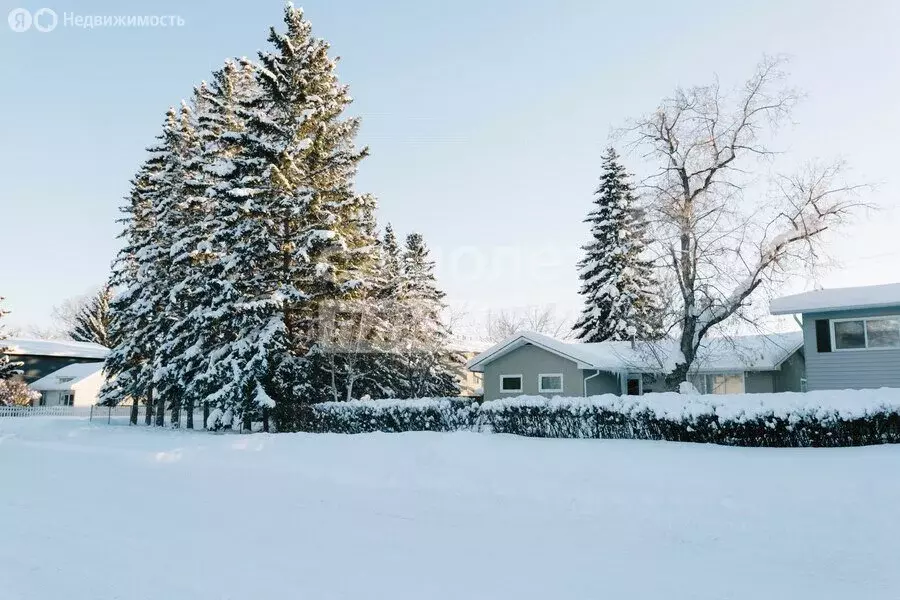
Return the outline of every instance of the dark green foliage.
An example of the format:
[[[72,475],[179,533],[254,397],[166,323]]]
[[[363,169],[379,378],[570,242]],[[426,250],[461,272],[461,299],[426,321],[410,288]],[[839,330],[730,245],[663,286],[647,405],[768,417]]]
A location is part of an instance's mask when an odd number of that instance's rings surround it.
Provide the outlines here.
[[[749,419],[724,419],[712,413],[674,420],[661,418],[648,409],[628,412],[588,402],[557,403],[551,402],[489,402],[482,404],[467,398],[441,398],[443,399],[337,402],[298,406],[285,422],[282,430],[348,434],[378,432],[394,433],[409,431],[477,431],[547,438],[622,439],[688,442],[750,447],[846,447],[900,442],[900,412],[884,409],[865,418],[843,419],[839,413],[816,410],[799,410],[777,415],[773,413]]]
[[[634,413],[626,413],[585,404],[574,410],[570,406],[538,405],[523,406],[507,405],[497,408],[488,403],[480,415],[480,423],[495,433],[508,433],[532,437],[657,440],[703,443],[752,447],[831,447],[854,446],[888,443],[900,443],[900,412],[882,412],[865,419],[842,420],[838,414],[793,413],[786,418],[773,415],[742,421],[722,420],[717,415],[704,415],[679,421],[658,418],[650,410]]]
[[[394,433],[414,431],[429,431],[446,432],[474,429],[479,405],[474,399],[462,398],[441,398],[424,400],[333,402],[311,405],[299,405],[293,417],[291,430],[318,433],[338,433],[349,434],[379,432]]]

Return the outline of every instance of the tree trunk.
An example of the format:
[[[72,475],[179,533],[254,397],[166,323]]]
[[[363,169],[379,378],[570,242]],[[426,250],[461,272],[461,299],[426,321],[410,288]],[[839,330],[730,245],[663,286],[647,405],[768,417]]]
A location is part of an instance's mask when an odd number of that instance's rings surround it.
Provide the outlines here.
[[[180,427],[181,399],[180,394],[173,397],[170,408],[171,412],[171,425],[176,428]]]
[[[203,406],[203,428],[207,430],[207,425],[209,417],[209,406],[207,401],[204,401]]]
[[[268,407],[263,407],[262,410],[263,427],[263,431],[267,433],[269,432],[269,411]]]
[[[153,390],[152,386],[150,386],[145,400],[145,425],[149,426],[152,424],[153,406],[154,408]]]
[[[186,428],[191,430],[194,429],[194,421],[193,417],[194,407],[193,400],[190,398],[186,404]]]
[[[158,394],[156,413],[156,426],[161,427],[165,427],[165,415],[166,401],[165,394]]]
[[[140,401],[136,398],[132,398],[132,404],[130,414],[130,421],[129,421],[131,425],[137,425],[138,418],[139,412],[139,407]]]

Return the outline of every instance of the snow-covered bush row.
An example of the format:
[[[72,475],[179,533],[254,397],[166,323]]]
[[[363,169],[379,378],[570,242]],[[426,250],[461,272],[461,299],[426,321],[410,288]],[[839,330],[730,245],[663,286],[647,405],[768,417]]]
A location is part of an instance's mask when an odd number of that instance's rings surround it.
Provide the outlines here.
[[[331,402],[308,405],[300,411],[297,421],[297,430],[311,432],[356,433],[382,432],[431,431],[447,432],[474,429],[479,406],[475,400],[455,397],[406,400],[357,400],[346,402]]]
[[[753,394],[718,396],[665,393],[634,396],[556,397],[524,396],[486,402],[480,405],[472,400],[461,398],[335,402],[305,406],[296,416],[294,429],[302,431],[344,433],[469,430],[539,437],[667,440],[747,446],[846,446],[900,442],[900,389],[812,392],[804,394]]]
[[[685,395],[674,393],[649,394],[642,396],[623,396],[607,395],[584,398],[566,398],[520,397],[486,402],[480,407],[479,422],[481,428],[496,432],[542,437],[641,439],[699,442],[746,446],[845,446],[900,442],[900,389],[876,389],[809,392],[804,394]]]

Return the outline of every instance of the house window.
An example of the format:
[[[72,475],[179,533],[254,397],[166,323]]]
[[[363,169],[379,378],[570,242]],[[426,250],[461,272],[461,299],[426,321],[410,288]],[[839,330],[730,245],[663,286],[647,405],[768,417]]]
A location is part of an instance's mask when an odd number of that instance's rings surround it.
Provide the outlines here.
[[[831,324],[832,328],[833,346],[835,350],[893,349],[900,348],[900,317],[880,317],[878,318],[833,320]]]
[[[563,392],[563,374],[539,374],[539,392],[544,393]]]
[[[509,393],[522,392],[522,375],[501,375],[501,393]]]
[[[744,374],[715,374],[707,376],[706,390],[711,394],[740,394],[745,392],[744,378]]]
[[[637,396],[642,394],[642,379],[638,377],[628,377],[626,384],[626,395],[633,395]]]
[[[74,402],[74,393],[68,392],[61,392],[59,398],[59,406],[73,406]]]

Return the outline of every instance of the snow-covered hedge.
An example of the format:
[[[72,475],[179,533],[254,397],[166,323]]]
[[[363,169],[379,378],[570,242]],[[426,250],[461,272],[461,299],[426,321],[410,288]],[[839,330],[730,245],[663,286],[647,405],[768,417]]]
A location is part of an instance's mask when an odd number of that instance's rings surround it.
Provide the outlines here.
[[[296,429],[300,431],[346,433],[469,430],[540,437],[666,440],[748,446],[794,447],[813,446],[849,446],[900,442],[900,389],[880,389],[859,391],[848,390],[794,394],[695,395],[668,393],[627,396],[604,395],[586,398],[524,396],[481,403],[468,399],[456,398],[338,402],[307,406],[300,412]]]
[[[474,399],[458,398],[430,398],[410,400],[358,400],[346,402],[331,402],[305,406],[300,413],[297,426],[298,430],[310,432],[356,433],[380,432],[433,431],[447,432],[474,429],[479,406]]]
[[[900,390],[896,389],[858,390],[808,392],[804,394],[686,395],[674,393],[649,394],[642,396],[623,396],[607,395],[584,398],[564,398],[520,397],[486,402],[481,406],[479,421],[482,428],[495,432],[541,437],[640,439],[697,442],[745,446],[801,447],[806,446],[847,446],[900,442]]]

